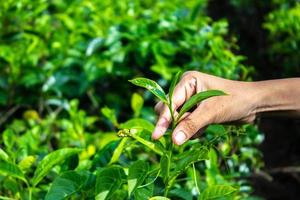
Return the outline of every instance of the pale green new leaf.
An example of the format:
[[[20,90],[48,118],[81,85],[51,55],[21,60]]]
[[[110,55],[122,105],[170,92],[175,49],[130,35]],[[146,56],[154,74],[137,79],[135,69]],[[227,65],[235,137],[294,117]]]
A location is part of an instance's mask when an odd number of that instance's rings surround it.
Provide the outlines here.
[[[156,197],[152,197],[148,200],[171,200],[169,198],[161,196],[154,196]]]
[[[25,182],[27,182],[23,173],[20,168],[16,165],[12,163],[5,161],[1,160],[3,161],[0,161],[0,175],[13,177],[21,180]]]
[[[180,71],[178,72],[177,72],[175,76],[173,78],[169,88],[169,95],[170,103],[172,102],[171,99],[172,99],[175,87],[179,80],[181,76],[182,72]]]
[[[218,90],[210,90],[202,92],[201,92],[194,95],[187,101],[185,103],[182,107],[177,117],[177,119],[176,121],[180,120],[180,119],[184,113],[185,113],[195,106],[196,105],[202,101],[211,97],[218,96],[226,95],[227,94],[222,91]]]
[[[154,81],[146,78],[136,78],[132,80],[129,80],[132,84],[145,88],[148,90],[162,101],[167,104],[168,104],[167,98],[165,93],[161,87]]]
[[[115,166],[111,166],[113,167],[104,168],[99,170],[97,174],[96,183],[96,189],[95,187],[96,194],[95,199],[98,200],[102,200],[109,199],[112,194],[121,187],[121,186],[126,178],[123,168]]]
[[[0,160],[3,160],[8,161],[9,160],[9,156],[8,155],[4,150],[0,148]]]
[[[206,188],[201,194],[199,198],[199,200],[209,200],[218,198],[223,197],[225,197],[231,195],[238,190],[238,189],[231,186],[225,185],[214,185]]]
[[[142,96],[137,93],[134,93],[131,98],[131,107],[134,112],[134,117],[138,117],[139,116],[144,103],[144,101],[142,97]]]
[[[120,143],[119,143],[117,148],[115,149],[112,157],[109,163],[110,166],[112,164],[118,162],[119,158],[120,157],[122,153],[126,143],[129,140],[127,139],[129,138],[125,137],[121,139]]]
[[[20,161],[18,165],[21,170],[25,173],[28,169],[30,169],[33,164],[34,164],[36,160],[36,156],[28,156],[24,158],[24,159]]]
[[[148,121],[144,119],[138,118],[134,119],[131,119],[127,121],[124,123],[120,124],[120,128],[123,129],[139,129],[143,130],[143,129],[148,131],[152,133],[154,129],[154,125],[152,124]]]
[[[34,176],[32,180],[32,183],[34,186],[38,184],[48,173],[54,166],[59,164],[69,157],[80,152],[81,151],[80,149],[72,148],[63,148],[65,149],[60,149],[53,152],[44,157],[42,161],[38,164],[37,168],[35,171]]]
[[[148,172],[149,164],[144,161],[139,160],[139,161],[134,162],[133,164],[129,166],[128,175],[128,194],[129,196],[134,192],[136,188],[142,184],[145,179]]]

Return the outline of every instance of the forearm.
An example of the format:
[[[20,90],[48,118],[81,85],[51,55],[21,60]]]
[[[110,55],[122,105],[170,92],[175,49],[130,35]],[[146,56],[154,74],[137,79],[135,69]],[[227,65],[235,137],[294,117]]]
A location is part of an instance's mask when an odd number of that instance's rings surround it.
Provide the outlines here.
[[[300,117],[300,78],[291,78],[289,79],[283,79],[273,80],[254,82],[253,83],[254,94],[254,98],[256,103],[255,110],[255,114],[271,114],[289,116],[295,116]]]

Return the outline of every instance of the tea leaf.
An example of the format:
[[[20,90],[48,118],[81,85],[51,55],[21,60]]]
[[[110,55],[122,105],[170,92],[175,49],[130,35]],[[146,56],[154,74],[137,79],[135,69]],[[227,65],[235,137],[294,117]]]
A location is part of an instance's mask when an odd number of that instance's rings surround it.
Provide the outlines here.
[[[152,133],[154,129],[153,123],[152,125],[149,121],[148,121],[144,119],[138,118],[134,119],[132,119],[127,121],[124,123],[120,124],[120,128],[123,129],[139,129],[143,130],[143,129],[148,131]]]
[[[152,197],[148,200],[171,200],[169,198],[161,196],[154,196],[156,197]]]
[[[32,165],[33,165],[36,160],[36,157],[34,156],[29,156],[25,157],[23,160],[22,159],[18,165],[21,170],[25,173],[28,169],[30,169]]]
[[[169,93],[170,105],[172,105],[171,102],[172,104],[172,99],[175,87],[179,80],[181,76],[182,72],[180,70],[179,73],[178,71],[172,80],[171,85],[170,83]]]
[[[118,162],[119,158],[121,155],[123,151],[125,145],[128,139],[129,138],[126,137],[122,138],[120,143],[119,143],[117,148],[115,149],[111,159],[109,163],[109,165],[114,163],[117,162]]]
[[[146,140],[138,136],[134,135],[131,136],[136,140],[149,148],[155,152],[160,155],[163,155],[165,150],[160,146],[152,142]]]
[[[97,174],[96,182],[96,186],[95,191],[96,189],[96,195],[95,199],[98,200],[102,200],[109,199],[112,194],[121,187],[121,186],[126,178],[124,171],[121,167],[113,166],[112,167],[104,168],[99,170]]]
[[[131,98],[131,107],[134,112],[134,117],[138,117],[139,116],[144,103],[144,101],[142,97],[142,96],[137,93],[134,93]]]
[[[170,171],[172,171],[170,174],[170,180],[175,178],[187,169],[191,164],[199,161],[208,159],[208,155],[209,151],[206,147],[197,147],[193,149],[192,149],[189,151],[183,153],[176,157],[175,158],[172,162],[174,163],[175,167],[176,168]]]
[[[60,149],[53,152],[52,152],[43,158],[43,159],[38,165],[36,170],[35,171],[33,179],[32,177],[32,182],[33,186],[37,185],[48,173],[54,166],[59,164],[69,157],[82,151],[80,149],[72,148],[63,148],[65,149]]]
[[[135,162],[129,166],[128,179],[128,194],[129,196],[134,192],[136,188],[142,184],[145,179],[148,172],[149,164],[144,161],[137,161]]]
[[[130,80],[128,81],[135,85],[145,88],[148,90],[158,98],[165,103],[168,104],[167,98],[165,93],[161,87],[154,81],[146,78],[135,78],[137,79]]]
[[[0,175],[6,176],[10,176],[21,180],[25,182],[27,182],[23,173],[20,168],[16,165],[12,163],[5,161],[0,161]]]
[[[211,97],[218,96],[226,95],[227,94],[222,91],[218,90],[207,90],[209,91],[200,92],[193,96],[187,101],[185,103],[182,107],[177,117],[177,119],[176,121],[180,120],[180,119],[184,113],[188,111],[192,108],[198,103],[202,101]]]
[[[61,176],[56,177],[49,190],[46,195],[45,200],[61,200],[65,199],[69,197],[73,194],[81,190],[88,180],[91,175],[89,172],[84,172],[86,171],[81,172],[71,171],[67,171],[60,175]]]
[[[205,189],[201,194],[199,198],[199,200],[207,200],[214,199],[231,195],[239,189],[237,189],[231,186],[225,185],[213,185],[215,186],[210,186]]]
[[[112,109],[108,107],[103,107],[102,109],[101,107],[101,112],[113,125],[117,127],[118,125],[118,123],[116,115],[115,110]]]
[[[0,148],[0,160],[8,161],[9,160],[9,156],[8,155],[4,150]]]
[[[100,150],[96,153],[92,162],[92,170],[95,170],[97,168],[107,166],[110,161],[113,155],[116,148],[118,147],[119,141],[112,141],[107,144]]]

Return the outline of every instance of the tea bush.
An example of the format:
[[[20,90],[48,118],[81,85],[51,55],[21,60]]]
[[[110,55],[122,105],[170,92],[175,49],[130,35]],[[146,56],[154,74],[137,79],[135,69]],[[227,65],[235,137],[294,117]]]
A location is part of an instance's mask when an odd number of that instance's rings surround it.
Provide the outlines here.
[[[34,2],[28,0],[16,1],[9,0],[0,2],[0,103],[2,110],[0,121],[2,133],[0,143],[0,199],[177,199],[208,199],[220,197],[230,199],[249,199],[252,190],[246,178],[253,171],[263,166],[260,152],[256,147],[264,138],[254,125],[246,125],[241,127],[216,125],[209,126],[203,137],[189,142],[180,147],[171,148],[169,133],[161,141],[153,142],[150,138],[154,126],[155,116],[153,112],[154,98],[149,93],[132,86],[127,80],[137,77],[151,77],[165,89],[178,71],[197,70],[232,79],[249,80],[253,68],[241,64],[245,57],[233,53],[238,48],[233,37],[228,34],[227,20],[213,21],[206,15],[206,1],[179,0],[153,1],[126,0],[122,1],[84,1],[80,0],[68,1],[56,0],[50,1],[38,0]]]
[[[282,2],[277,6],[278,8],[268,14],[266,18],[266,22],[264,23],[264,27],[268,30],[269,34],[269,40],[271,43],[271,48],[269,49],[269,53],[271,58],[274,62],[278,62],[278,64],[283,66],[285,74],[285,76],[293,76],[300,73],[300,63],[299,54],[300,36],[299,32],[300,26],[300,4],[292,1],[293,3]]]

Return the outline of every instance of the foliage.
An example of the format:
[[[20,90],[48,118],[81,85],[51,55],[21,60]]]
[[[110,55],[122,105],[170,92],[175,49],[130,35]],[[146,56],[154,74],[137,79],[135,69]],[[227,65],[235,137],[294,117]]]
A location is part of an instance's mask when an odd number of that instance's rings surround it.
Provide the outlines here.
[[[300,30],[300,4],[296,3],[295,5],[286,3],[281,4],[279,8],[269,13],[266,18],[266,22],[264,23],[264,27],[268,30],[269,34],[269,39],[271,43],[271,47],[269,52],[273,60],[283,65],[285,71],[285,75],[290,76],[295,76],[295,74],[300,74],[300,60],[299,56],[300,36],[299,32]]]
[[[178,0],[144,0],[104,1],[82,0],[66,1],[58,0],[48,1],[38,0],[34,2],[27,0],[18,1],[8,0],[0,2],[0,106],[6,111],[1,113],[0,122],[2,132],[0,142],[0,198],[23,199],[155,199],[179,199],[208,198],[227,194],[239,199],[248,197],[252,189],[244,178],[263,165],[260,153],[255,146],[261,142],[263,138],[256,127],[248,125],[241,127],[215,125],[209,126],[203,137],[187,143],[180,147],[172,147],[169,134],[155,143],[150,139],[155,117],[152,108],[154,102],[149,92],[136,91],[136,87],[131,87],[127,80],[136,77],[146,76],[156,80],[149,82],[156,90],[151,90],[158,97],[163,99],[168,105],[172,104],[163,89],[170,84],[168,93],[171,97],[174,87],[180,76],[179,70],[198,70],[227,78],[245,80],[249,78],[249,68],[241,63],[245,57],[232,53],[237,48],[233,38],[228,35],[226,20],[214,21],[205,15],[206,1]],[[215,95],[222,95],[221,91],[209,91],[195,96],[183,109],[182,113],[188,111],[196,102]],[[172,77],[177,77],[169,84]]]

